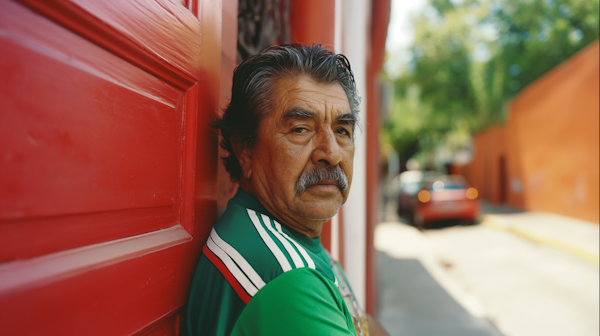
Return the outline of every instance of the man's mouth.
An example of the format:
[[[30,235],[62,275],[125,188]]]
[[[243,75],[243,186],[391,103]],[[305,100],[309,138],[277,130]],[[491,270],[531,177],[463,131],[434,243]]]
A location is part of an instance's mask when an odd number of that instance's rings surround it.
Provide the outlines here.
[[[338,191],[339,189],[338,183],[335,181],[322,181],[309,188],[316,191],[325,192],[331,193],[332,192]]]

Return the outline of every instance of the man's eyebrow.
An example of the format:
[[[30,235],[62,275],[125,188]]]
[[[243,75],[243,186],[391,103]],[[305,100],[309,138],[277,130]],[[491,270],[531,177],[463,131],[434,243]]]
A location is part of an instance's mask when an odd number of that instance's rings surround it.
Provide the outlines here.
[[[358,122],[358,117],[355,115],[351,113],[345,113],[337,116],[336,121],[339,122],[343,123],[350,124],[353,126],[357,124]]]
[[[293,108],[284,113],[283,118],[284,122],[285,121],[292,119],[316,119],[318,115],[314,112],[309,111],[299,108]]]

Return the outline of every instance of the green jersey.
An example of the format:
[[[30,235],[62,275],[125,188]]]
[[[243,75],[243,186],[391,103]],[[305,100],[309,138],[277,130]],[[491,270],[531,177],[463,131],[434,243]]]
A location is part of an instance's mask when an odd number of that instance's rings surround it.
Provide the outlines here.
[[[194,277],[190,291],[184,326],[188,336],[207,335],[355,335],[362,335],[365,328],[365,316],[356,303],[341,268],[330,257],[320,243],[320,238],[312,239],[276,221],[256,199],[239,189],[234,198],[229,201],[226,211],[216,222],[205,246]]]

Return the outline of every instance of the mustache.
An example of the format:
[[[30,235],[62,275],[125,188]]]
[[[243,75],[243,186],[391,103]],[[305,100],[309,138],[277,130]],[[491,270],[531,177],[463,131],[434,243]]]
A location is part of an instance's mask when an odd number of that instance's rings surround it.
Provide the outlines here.
[[[310,171],[303,171],[296,182],[295,189],[296,197],[301,194],[307,189],[323,182],[328,182],[335,181],[339,189],[344,193],[348,188],[348,179],[344,172],[339,165],[328,167],[315,167]]]

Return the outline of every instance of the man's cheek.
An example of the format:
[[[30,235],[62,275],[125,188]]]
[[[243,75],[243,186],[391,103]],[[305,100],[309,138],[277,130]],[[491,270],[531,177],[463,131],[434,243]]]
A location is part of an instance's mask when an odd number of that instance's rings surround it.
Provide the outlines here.
[[[343,172],[345,173],[348,180],[348,188],[346,192],[348,192],[349,191],[352,184],[353,172],[353,170],[352,169],[348,169]]]

